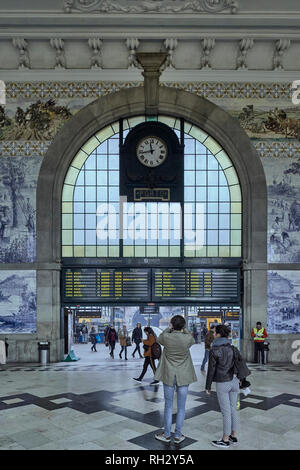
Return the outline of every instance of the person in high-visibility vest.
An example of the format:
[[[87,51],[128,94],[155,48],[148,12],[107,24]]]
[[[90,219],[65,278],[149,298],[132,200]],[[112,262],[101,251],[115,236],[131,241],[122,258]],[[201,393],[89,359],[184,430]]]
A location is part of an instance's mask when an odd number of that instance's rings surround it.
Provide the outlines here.
[[[268,336],[266,329],[262,326],[261,322],[256,322],[256,327],[252,329],[251,334],[251,336],[254,340],[254,362],[257,363],[259,362],[259,354],[261,354],[262,362],[263,365],[264,363],[264,344],[265,338],[269,337]]]

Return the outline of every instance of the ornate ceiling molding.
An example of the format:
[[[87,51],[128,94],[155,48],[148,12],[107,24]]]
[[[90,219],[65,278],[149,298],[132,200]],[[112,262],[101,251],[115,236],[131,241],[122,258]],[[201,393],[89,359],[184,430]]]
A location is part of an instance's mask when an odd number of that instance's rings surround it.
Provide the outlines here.
[[[64,0],[64,11],[68,13],[124,13],[128,14],[137,13],[168,13],[172,14],[183,13],[223,13],[236,14],[239,8],[238,0],[142,0],[118,0],[114,1],[104,0]]]

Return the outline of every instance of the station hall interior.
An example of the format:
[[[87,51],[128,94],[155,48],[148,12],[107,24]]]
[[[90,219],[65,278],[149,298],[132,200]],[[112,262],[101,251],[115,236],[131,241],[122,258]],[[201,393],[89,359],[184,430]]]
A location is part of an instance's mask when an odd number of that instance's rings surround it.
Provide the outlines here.
[[[241,352],[250,370],[251,394],[238,394],[239,450],[300,450],[300,60],[300,8],[298,0],[195,0],[113,0],[42,0],[0,0],[0,450],[99,450],[103,451],[212,450],[211,442],[222,434],[222,418],[214,384],[210,396],[205,391],[208,364],[203,365],[206,335],[216,324],[230,327],[230,342]],[[131,336],[136,325],[152,328],[158,339],[175,315],[182,315],[195,342],[190,351],[197,378],[188,391],[183,432],[186,437],[179,447],[165,445],[154,437],[164,424],[164,383],[155,383],[150,366],[141,384],[134,381],[144,367]],[[112,356],[105,337],[109,326],[114,326],[118,334],[126,326],[130,345],[122,356],[119,339]],[[266,333],[261,355],[257,356],[252,332],[259,322]],[[91,332],[95,332],[96,342],[93,349]],[[177,414],[174,402],[173,423]]]

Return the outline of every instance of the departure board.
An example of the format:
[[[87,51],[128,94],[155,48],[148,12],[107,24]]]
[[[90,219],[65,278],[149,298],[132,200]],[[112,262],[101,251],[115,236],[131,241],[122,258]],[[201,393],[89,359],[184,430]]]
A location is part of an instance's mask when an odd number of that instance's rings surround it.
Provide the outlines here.
[[[98,301],[108,302],[115,301],[129,301],[146,302],[150,300],[150,270],[136,269],[106,269],[84,268],[78,269],[63,269],[63,296],[65,302],[79,301],[83,302]]]
[[[240,293],[239,282],[239,271],[231,269],[216,269],[212,270],[206,269],[154,269],[153,288],[152,301],[201,301],[218,302],[223,301],[238,302]]]
[[[133,304],[152,302],[158,303],[171,302],[194,303],[208,302],[240,303],[240,271],[236,269],[165,268],[113,268],[109,269],[87,268],[64,268],[62,272],[63,303],[115,302]]]

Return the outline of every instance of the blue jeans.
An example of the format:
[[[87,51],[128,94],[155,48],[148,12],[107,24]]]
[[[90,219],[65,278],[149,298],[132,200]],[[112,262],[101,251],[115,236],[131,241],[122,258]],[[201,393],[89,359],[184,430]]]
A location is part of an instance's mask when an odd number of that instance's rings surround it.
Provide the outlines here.
[[[201,369],[202,370],[204,370],[206,362],[208,361],[209,357],[209,350],[205,349],[205,354],[202,362]]]
[[[173,400],[174,396],[175,388],[177,389],[177,408],[176,423],[174,437],[179,437],[182,435],[181,430],[184,422],[185,412],[185,407],[188,389],[188,385],[181,386],[177,386],[176,377],[174,377],[174,382],[172,387],[163,383],[164,391],[165,404],[164,413],[164,433],[166,437],[170,437],[171,433],[172,419]]]

